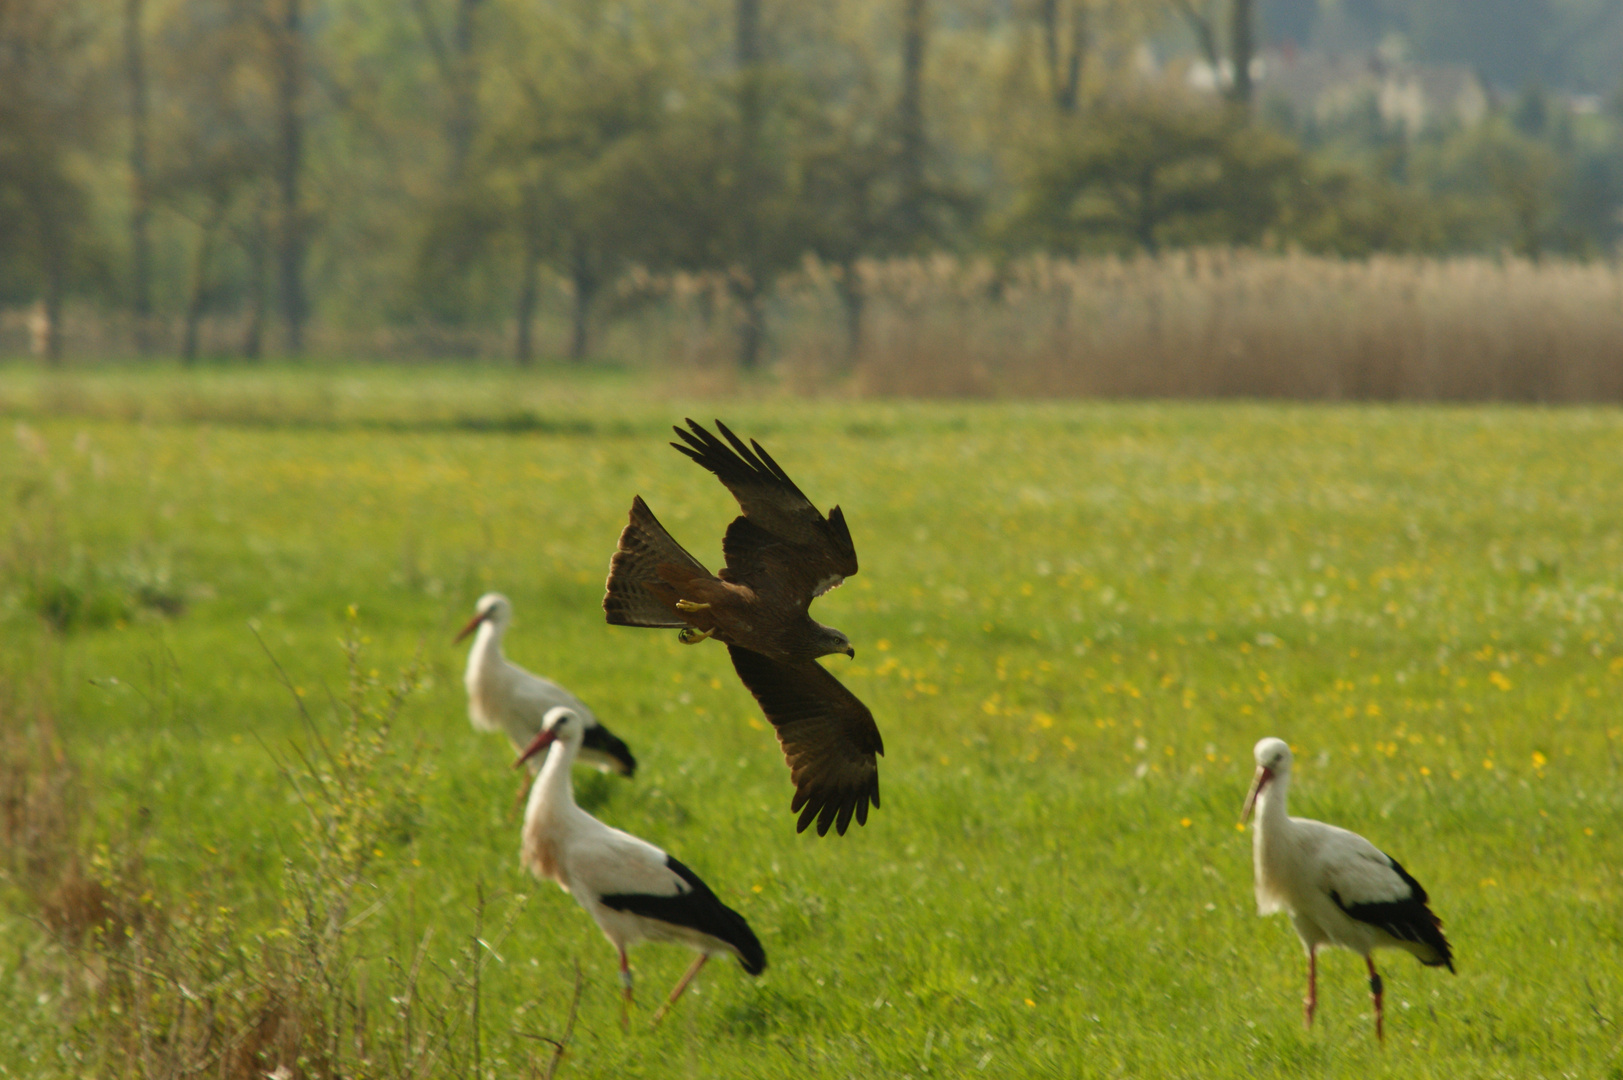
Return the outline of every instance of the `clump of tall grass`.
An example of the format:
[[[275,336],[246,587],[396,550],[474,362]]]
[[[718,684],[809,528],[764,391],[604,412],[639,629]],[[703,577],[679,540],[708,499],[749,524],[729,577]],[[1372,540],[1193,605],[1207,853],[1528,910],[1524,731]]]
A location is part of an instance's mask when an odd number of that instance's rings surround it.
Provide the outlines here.
[[[185,612],[189,593],[177,580],[167,560],[134,547],[112,558],[62,534],[61,503],[72,497],[65,472],[59,469],[44,438],[26,424],[19,423],[14,430],[24,462],[0,491],[0,506],[10,503],[0,525],[0,619],[19,608],[62,633],[149,618],[173,618]]]
[[[135,1077],[206,1076],[245,1080],[373,1076],[488,1075],[480,1060],[480,982],[487,955],[511,927],[520,905],[510,903],[494,928],[482,892],[465,949],[430,956],[431,931],[403,954],[380,947],[365,929],[397,892],[388,867],[411,843],[427,768],[416,751],[392,737],[399,715],[418,684],[413,671],[387,679],[365,666],[352,611],[351,632],[346,640],[348,685],[325,716],[306,708],[303,695],[284,677],[304,721],[305,738],[276,752],[284,778],[296,794],[300,816],[269,905],[233,873],[242,853],[223,851],[209,862],[202,842],[180,881],[154,871],[147,863],[144,813],[93,841],[83,834],[93,787],[65,757],[48,710],[30,718],[0,698],[0,839],[4,839],[0,900],[32,916],[48,943],[49,959],[32,973],[60,996],[59,1066],[76,1075]]]

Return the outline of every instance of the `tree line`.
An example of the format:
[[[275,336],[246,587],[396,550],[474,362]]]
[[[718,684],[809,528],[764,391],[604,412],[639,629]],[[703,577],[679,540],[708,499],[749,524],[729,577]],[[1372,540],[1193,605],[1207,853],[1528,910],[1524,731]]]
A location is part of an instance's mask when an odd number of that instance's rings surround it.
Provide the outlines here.
[[[1584,116],[1536,87],[1500,99],[1481,122],[1399,131],[1369,109],[1329,122],[1285,115],[1251,79],[1264,30],[1256,0],[428,0],[0,0],[0,306],[37,305],[43,353],[58,359],[64,306],[72,300],[127,319],[132,349],[197,358],[204,319],[230,315],[241,356],[305,352],[311,321],[340,327],[512,325],[512,353],[523,363],[544,351],[586,357],[609,290],[630,270],[707,275],[733,300],[740,364],[760,364],[773,283],[810,256],[829,268],[856,343],[864,311],[859,262],[938,251],[1090,253],[1204,244],[1294,248],[1356,256],[1382,251],[1608,255],[1615,251],[1623,193],[1623,136],[1615,106]],[[568,341],[536,342],[537,312],[553,283],[570,299]],[[1191,93],[1180,75],[1194,57],[1229,73],[1218,96]]]

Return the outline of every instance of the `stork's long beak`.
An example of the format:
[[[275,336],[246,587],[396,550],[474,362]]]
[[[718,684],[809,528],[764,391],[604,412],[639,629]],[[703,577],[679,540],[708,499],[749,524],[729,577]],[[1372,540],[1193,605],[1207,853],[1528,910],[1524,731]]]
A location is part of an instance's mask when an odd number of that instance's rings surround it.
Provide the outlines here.
[[[532,757],[556,741],[556,732],[549,730],[542,730],[528,746],[514,763],[513,768],[520,768]]]
[[[1256,801],[1267,783],[1273,779],[1273,773],[1265,767],[1259,766],[1242,808],[1241,825],[1245,824],[1252,815]]]
[[[482,613],[474,616],[461,630],[454,639],[453,644],[459,643],[475,631],[487,618],[486,614]]]

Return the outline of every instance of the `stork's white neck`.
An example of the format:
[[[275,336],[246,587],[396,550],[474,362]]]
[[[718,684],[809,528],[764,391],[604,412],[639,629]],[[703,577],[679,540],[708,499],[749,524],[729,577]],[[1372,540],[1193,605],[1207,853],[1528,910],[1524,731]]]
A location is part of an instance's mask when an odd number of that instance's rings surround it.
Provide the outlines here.
[[[555,742],[550,748],[540,773],[533,783],[526,809],[521,848],[521,860],[538,876],[553,880],[568,892],[570,887],[559,850],[567,841],[574,816],[586,814],[574,804],[572,784],[572,764],[579,747],[579,740],[571,742]]]
[[[1259,840],[1265,833],[1279,834],[1289,828],[1289,819],[1287,811],[1287,799],[1290,776],[1289,771],[1273,775],[1258,795],[1256,811]]]
[[[557,817],[568,808],[575,808],[572,780],[572,765],[579,748],[579,741],[560,740],[551,744],[542,768],[532,787],[526,810],[526,826],[533,822]]]
[[[471,695],[478,697],[480,681],[498,678],[505,661],[502,649],[502,635],[504,627],[495,620],[486,620],[480,624],[469,652],[465,675],[465,682]]]
[[[469,656],[470,666],[476,662],[483,663],[489,660],[502,658],[502,636],[504,628],[496,619],[487,619],[479,625]]]

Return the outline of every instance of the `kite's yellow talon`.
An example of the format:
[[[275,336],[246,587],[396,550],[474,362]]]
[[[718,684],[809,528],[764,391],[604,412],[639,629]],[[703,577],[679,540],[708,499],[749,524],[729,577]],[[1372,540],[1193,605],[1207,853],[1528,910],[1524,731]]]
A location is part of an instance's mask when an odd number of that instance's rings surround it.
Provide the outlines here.
[[[709,610],[711,606],[709,603],[699,603],[686,600],[676,600],[675,607],[679,610],[685,612],[695,612]]]
[[[699,643],[713,636],[713,631],[702,631],[692,627],[686,627],[679,632],[678,639],[681,643],[690,645]]]

